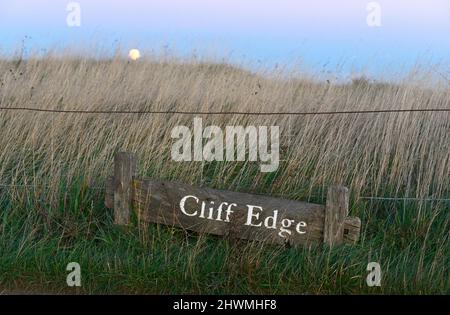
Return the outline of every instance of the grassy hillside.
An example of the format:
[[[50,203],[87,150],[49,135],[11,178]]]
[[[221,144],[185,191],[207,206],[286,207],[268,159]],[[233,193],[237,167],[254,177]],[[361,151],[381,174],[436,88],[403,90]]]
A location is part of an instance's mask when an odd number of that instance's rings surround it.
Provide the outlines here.
[[[450,113],[419,113],[347,114],[328,116],[204,116],[204,125],[279,125],[281,130],[281,162],[277,173],[260,173],[258,163],[231,162],[215,163],[189,162],[177,163],[170,159],[171,129],[178,124],[192,126],[193,115],[156,115],[56,114],[0,110],[0,287],[86,293],[140,292],[145,293],[275,293],[283,294],[323,293],[448,293],[450,256],[449,235],[449,201],[416,199],[450,199]],[[257,75],[228,65],[170,60],[142,60],[132,63],[119,59],[98,61],[90,59],[48,56],[44,58],[24,60],[0,60],[0,107],[23,107],[77,110],[144,110],[300,112],[385,109],[450,108],[450,88],[446,85],[429,88],[427,83],[413,77],[397,84],[375,83],[365,80],[355,80],[352,84],[322,83],[310,77],[301,78],[272,73]],[[362,237],[358,245],[341,247],[331,251],[321,247],[287,249],[190,234],[174,229],[153,225],[144,230],[133,226],[125,230],[112,226],[112,214],[103,205],[105,178],[112,173],[113,155],[122,149],[138,153],[140,175],[229,190],[261,193],[293,199],[323,203],[327,185],[338,183],[350,187],[351,214],[361,217],[363,225]],[[79,289],[67,288],[65,266],[72,261],[80,262],[84,286]],[[379,261],[383,274],[382,287],[370,289],[366,284],[366,266],[369,261]],[[365,196],[418,198],[402,200],[370,200]]]

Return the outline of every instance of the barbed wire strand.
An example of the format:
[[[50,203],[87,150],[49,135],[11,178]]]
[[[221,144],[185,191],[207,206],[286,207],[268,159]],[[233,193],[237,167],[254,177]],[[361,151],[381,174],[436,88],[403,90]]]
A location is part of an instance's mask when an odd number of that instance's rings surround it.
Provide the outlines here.
[[[356,198],[359,199],[382,200],[389,200],[394,201],[392,200],[413,201],[438,201],[450,202],[450,199],[440,198],[425,198],[403,197],[389,197],[369,196],[361,196]],[[52,186],[48,185],[35,185],[29,184],[31,185],[15,184],[0,184],[0,187],[9,188],[31,187],[36,188],[49,188]],[[107,186],[88,186],[87,188],[89,189],[96,190],[105,190]],[[314,196],[317,197],[317,195]]]
[[[327,115],[360,114],[372,114],[395,113],[406,113],[429,112],[450,112],[450,108],[415,109],[391,109],[369,110],[337,111],[307,112],[246,112],[232,111],[228,112],[218,111],[168,111],[134,110],[75,110],[53,109],[46,109],[26,107],[0,107],[0,111],[24,111],[50,113],[71,114],[149,114],[163,114],[198,115],[253,115],[257,116],[274,115],[297,115],[301,116],[310,115]]]
[[[121,110],[108,111],[104,110],[74,110],[52,109],[45,109],[25,107],[0,107],[0,111],[24,111],[50,113],[73,114],[176,114],[199,115],[255,115],[259,116],[268,115],[326,115],[349,114],[369,114],[392,113],[406,113],[429,112],[450,112],[450,108],[416,109],[388,109],[361,111],[334,111],[312,112],[243,112],[233,111],[229,112],[215,111],[210,112],[200,111],[153,111],[133,110],[129,111]],[[450,201],[450,199],[419,198],[401,197],[389,197],[363,196],[358,199],[387,200],[409,200],[432,201]],[[35,185],[10,185],[0,184],[0,187],[40,187]],[[105,187],[88,187],[91,189],[105,189]]]

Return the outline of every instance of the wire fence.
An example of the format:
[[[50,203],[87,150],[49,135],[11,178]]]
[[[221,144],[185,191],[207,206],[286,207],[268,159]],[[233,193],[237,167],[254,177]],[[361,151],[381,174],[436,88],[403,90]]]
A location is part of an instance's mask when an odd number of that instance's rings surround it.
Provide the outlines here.
[[[374,200],[397,201],[406,201],[429,202],[446,202],[450,203],[450,199],[442,198],[432,198],[424,197],[426,198],[406,197],[391,197],[369,196],[358,196],[357,199],[368,200]],[[0,184],[0,187],[7,188],[49,188],[52,186],[47,185],[17,184]],[[94,186],[88,185],[87,188],[91,190],[103,191],[106,190],[106,185],[100,186]],[[312,197],[318,197],[313,195]]]
[[[357,114],[378,114],[401,113],[410,113],[445,112],[450,112],[450,108],[413,109],[391,109],[369,110],[337,111],[300,112],[258,112],[222,111],[166,111],[144,110],[75,110],[53,109],[44,109],[28,107],[0,107],[0,111],[23,111],[48,113],[69,114],[117,114],[121,115],[138,114],[185,115],[241,115],[260,116],[295,115],[299,116],[318,115],[334,115]]]
[[[46,109],[27,107],[0,107],[0,111],[22,111],[46,113],[67,114],[104,114],[121,115],[138,114],[171,115],[230,115],[273,116],[282,115],[295,116],[334,115],[357,114],[379,114],[402,113],[425,113],[450,112],[450,108],[411,109],[390,109],[368,110],[336,111],[301,112],[264,112],[216,111],[180,111],[176,110],[168,111],[142,110],[82,110]],[[413,201],[450,202],[450,199],[440,198],[425,198],[401,197],[359,196],[358,199],[377,200],[406,201]],[[10,188],[29,187],[46,187],[41,185],[20,185],[0,184],[0,187]],[[98,190],[104,190],[106,186],[89,186],[89,189]]]

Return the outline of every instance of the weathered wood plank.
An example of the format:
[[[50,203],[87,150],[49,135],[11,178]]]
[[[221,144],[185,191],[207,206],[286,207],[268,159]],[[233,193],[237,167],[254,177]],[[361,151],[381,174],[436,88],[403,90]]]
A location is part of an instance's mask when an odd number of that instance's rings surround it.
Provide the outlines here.
[[[359,240],[361,227],[361,222],[360,218],[356,217],[346,217],[344,223],[344,240],[343,238],[344,243],[349,244],[355,244]]]
[[[318,243],[323,241],[325,206],[320,205],[265,196],[195,187],[184,184],[164,181],[148,180],[134,180],[134,204],[141,220],[175,226],[194,231],[219,235],[235,235],[242,239],[259,240],[279,244],[288,242],[293,245],[302,244]],[[227,218],[227,209],[233,211]],[[184,203],[180,204],[185,196],[192,196],[185,199]],[[284,221],[285,227],[281,226]]]
[[[115,155],[114,176],[114,216],[115,224],[120,225],[125,225],[129,224],[130,213],[132,205],[133,195],[133,179],[136,174],[136,164],[137,160],[135,155],[133,153],[121,152]]]
[[[243,239],[263,241],[270,243],[298,245],[324,242],[331,246],[347,243],[353,244],[359,240],[361,224],[360,218],[348,217],[348,189],[340,186],[329,187],[326,206],[265,196],[212,189],[195,187],[185,184],[147,179],[143,180],[136,178],[136,155],[126,152],[116,154],[115,160],[114,175],[106,180],[105,207],[114,208],[115,224],[128,225],[132,207],[137,210],[139,221],[158,223],[175,226],[188,230],[219,235],[226,235]]]
[[[348,215],[349,200],[348,191],[347,187],[337,186],[331,186],[328,191],[327,195],[325,215],[324,236],[324,242],[331,247],[335,245],[339,245],[343,243],[344,235],[344,223],[345,219]]]
[[[149,222],[153,222],[146,216],[150,215],[146,211],[146,207],[148,207],[151,200],[146,196],[143,181],[139,180],[134,181],[135,196],[133,199],[136,210],[140,213],[139,217]],[[344,221],[344,227],[343,242],[347,244],[354,244],[359,240],[361,224],[361,220],[356,217],[346,217]],[[210,226],[203,224],[199,227],[205,232],[211,232],[217,235],[228,235],[238,237],[239,229],[233,228],[237,223],[230,227],[226,224],[218,224],[222,228],[217,229],[217,224]],[[108,208],[114,208],[114,177],[111,176],[106,179],[105,206]],[[187,229],[189,229],[189,226],[184,226],[181,224],[173,224],[173,218],[171,219],[161,215],[162,218],[153,221],[157,223],[168,223],[172,222],[172,225]],[[322,238],[324,239],[323,230],[320,228],[311,233],[311,241]],[[166,203],[171,209],[177,206],[170,203]],[[261,196],[252,195],[259,200]],[[191,186],[185,185],[189,187],[186,192],[191,190]],[[237,215],[234,219],[238,220]],[[194,231],[199,229],[193,228]],[[147,188],[149,185],[147,182]],[[248,237],[252,237],[250,234]]]

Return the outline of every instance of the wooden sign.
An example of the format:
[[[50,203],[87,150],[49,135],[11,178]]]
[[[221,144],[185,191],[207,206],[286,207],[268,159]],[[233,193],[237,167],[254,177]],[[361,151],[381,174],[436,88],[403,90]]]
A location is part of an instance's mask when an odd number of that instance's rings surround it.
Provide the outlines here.
[[[114,208],[116,224],[125,225],[129,223],[130,210],[136,211],[140,221],[173,226],[192,231],[276,244],[305,245],[324,242],[331,246],[346,243],[355,243],[359,238],[361,222],[359,218],[348,216],[348,189],[341,186],[334,186],[329,188],[326,205],[322,205],[252,194],[243,193],[196,187],[180,183],[136,178],[136,156],[131,153],[118,153],[115,159],[115,175],[107,180],[105,204],[108,208]]]

